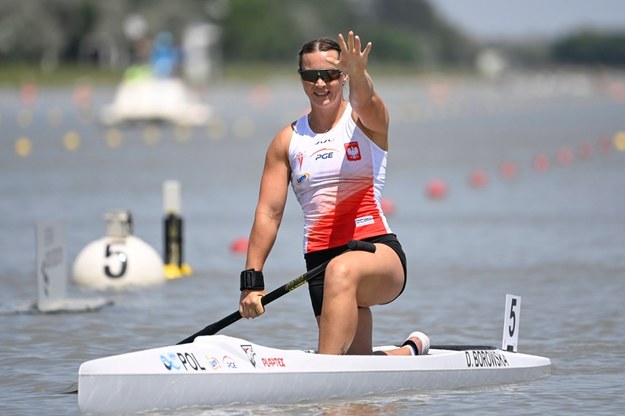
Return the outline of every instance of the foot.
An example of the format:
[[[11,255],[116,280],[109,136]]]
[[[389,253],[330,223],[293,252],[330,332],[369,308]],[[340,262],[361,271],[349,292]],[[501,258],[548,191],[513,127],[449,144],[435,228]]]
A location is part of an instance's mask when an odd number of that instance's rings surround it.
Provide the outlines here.
[[[417,331],[410,334],[402,346],[409,346],[413,351],[415,355],[427,355],[430,347],[430,341],[428,336],[421,332]]]

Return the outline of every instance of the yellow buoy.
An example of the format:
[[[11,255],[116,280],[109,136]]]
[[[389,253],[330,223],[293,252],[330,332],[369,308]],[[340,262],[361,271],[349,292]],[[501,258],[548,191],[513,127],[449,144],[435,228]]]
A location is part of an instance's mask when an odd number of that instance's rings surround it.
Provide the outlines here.
[[[625,151],[625,131],[620,131],[615,135],[613,140],[615,148],[620,151]]]
[[[80,137],[77,133],[73,131],[68,131],[65,135],[63,139],[63,145],[67,151],[75,151],[80,145],[81,141]]]
[[[105,137],[106,144],[110,147],[112,148],[116,148],[120,146],[122,142],[122,133],[117,129],[113,128],[108,130],[107,131]]]
[[[26,137],[21,137],[16,140],[14,148],[17,155],[21,157],[25,157],[30,155],[32,151],[32,145],[31,140]]]

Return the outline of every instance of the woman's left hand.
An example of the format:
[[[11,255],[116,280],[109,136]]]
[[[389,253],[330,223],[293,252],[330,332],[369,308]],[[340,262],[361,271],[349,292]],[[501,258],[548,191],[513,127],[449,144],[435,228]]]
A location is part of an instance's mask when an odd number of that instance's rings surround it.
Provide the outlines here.
[[[372,46],[371,42],[368,42],[363,51],[359,35],[355,35],[353,31],[349,31],[346,43],[342,34],[338,35],[338,42],[341,48],[340,58],[336,59],[331,57],[327,57],[326,60],[344,73],[350,76],[355,77],[359,76],[365,73],[368,61],[368,56],[371,50]]]

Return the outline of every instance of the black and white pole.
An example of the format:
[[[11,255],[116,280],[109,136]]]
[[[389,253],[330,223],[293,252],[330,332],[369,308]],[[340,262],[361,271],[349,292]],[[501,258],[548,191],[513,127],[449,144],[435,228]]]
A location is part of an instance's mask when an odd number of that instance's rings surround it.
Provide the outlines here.
[[[190,275],[193,271],[188,264],[184,263],[183,248],[183,220],[181,216],[181,197],[180,182],[173,180],[164,181],[163,189],[165,218],[164,216],[164,274],[167,279],[174,279]]]

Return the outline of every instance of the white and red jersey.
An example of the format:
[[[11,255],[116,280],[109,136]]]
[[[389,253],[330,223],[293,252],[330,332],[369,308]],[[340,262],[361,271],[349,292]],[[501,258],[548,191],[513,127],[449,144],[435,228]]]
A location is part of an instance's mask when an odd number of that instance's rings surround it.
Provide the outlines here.
[[[304,253],[316,251],[344,245],[350,240],[367,238],[392,232],[383,213],[381,206],[381,192],[383,188],[386,174],[387,152],[376,145],[357,125],[352,116],[352,108],[348,105],[338,123],[328,132],[319,134],[312,131],[308,122],[308,116],[304,116],[296,121],[289,147],[289,158],[291,169],[291,184],[303,211],[305,223],[304,230]]]

